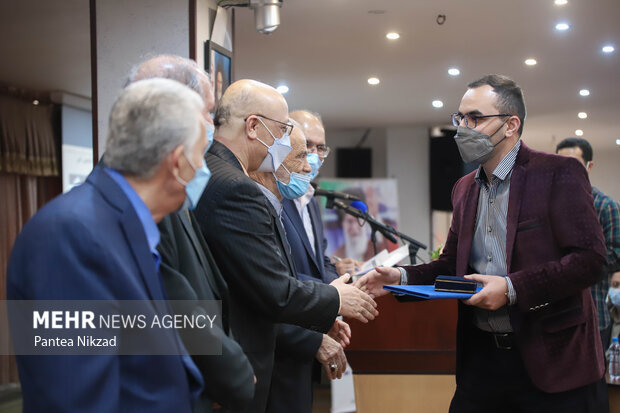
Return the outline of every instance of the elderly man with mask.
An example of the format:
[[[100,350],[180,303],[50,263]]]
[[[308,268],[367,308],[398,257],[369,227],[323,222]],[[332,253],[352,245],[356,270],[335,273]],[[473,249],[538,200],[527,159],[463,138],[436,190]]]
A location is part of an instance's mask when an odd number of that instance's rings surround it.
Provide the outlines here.
[[[166,300],[159,271],[160,255],[156,248],[160,235],[156,225],[165,216],[181,207],[186,198],[185,186],[179,180],[189,181],[203,164],[202,156],[208,144],[202,112],[204,105],[200,96],[178,82],[164,79],[151,79],[134,83],[123,90],[111,109],[104,165],[98,164],[83,184],[49,202],[26,224],[15,242],[8,268],[7,297],[12,300]],[[192,412],[192,401],[202,390],[202,377],[188,355],[153,356],[149,355],[90,355],[17,356],[25,412],[60,411],[100,412],[140,411],[159,412]]]
[[[191,306],[191,312],[204,310],[195,300],[220,300],[222,308],[222,328],[200,329],[188,333],[181,329],[181,336],[184,340],[201,341],[207,346],[221,342],[221,355],[192,355],[193,359],[203,375],[205,385],[201,400],[193,406],[196,412],[212,411],[213,406],[220,406],[220,412],[226,409],[241,409],[251,402],[254,392],[254,379],[252,367],[238,343],[233,340],[229,324],[229,289],[214,260],[192,212],[198,201],[210,177],[211,173],[205,163],[201,169],[195,165],[195,176],[187,182],[180,177],[180,183],[184,185],[187,196],[182,209],[167,216],[158,224],[161,238],[158,248],[162,259],[160,271],[169,300],[185,300],[187,307]],[[208,75],[193,60],[173,55],[160,55],[144,61],[133,69],[129,79],[130,83],[149,78],[165,78],[175,80],[189,87],[202,97],[204,104],[203,112],[209,148],[213,140],[214,125],[211,115],[214,105],[213,88]]]
[[[290,323],[322,332],[331,330],[338,313],[365,322],[377,316],[376,305],[371,298],[354,287],[345,284],[346,277],[337,280],[331,285],[313,282],[300,282],[290,273],[281,250],[278,230],[279,220],[272,205],[248,174],[258,171],[275,173],[291,150],[290,134],[293,127],[288,121],[288,107],[282,95],[270,86],[251,80],[240,80],[230,85],[223,95],[215,117],[215,140],[206,157],[213,174],[196,209],[196,215],[203,233],[231,290],[231,325],[254,368],[257,379],[255,396],[252,406],[246,411],[254,413],[265,411],[273,365],[277,322]]]

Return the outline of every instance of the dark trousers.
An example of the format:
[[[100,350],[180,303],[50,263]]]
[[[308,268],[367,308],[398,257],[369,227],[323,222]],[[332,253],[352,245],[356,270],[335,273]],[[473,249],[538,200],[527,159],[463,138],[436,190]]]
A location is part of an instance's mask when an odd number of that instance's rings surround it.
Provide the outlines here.
[[[598,381],[582,387],[561,393],[546,393],[537,388],[530,379],[518,350],[514,345],[514,341],[510,337],[499,341],[502,347],[512,346],[512,349],[500,349],[492,334],[484,332],[472,326],[464,344],[457,381],[457,388],[450,407],[450,413],[510,413],[514,412],[541,413],[565,412],[578,413],[609,413],[609,406],[607,388],[604,377]]]

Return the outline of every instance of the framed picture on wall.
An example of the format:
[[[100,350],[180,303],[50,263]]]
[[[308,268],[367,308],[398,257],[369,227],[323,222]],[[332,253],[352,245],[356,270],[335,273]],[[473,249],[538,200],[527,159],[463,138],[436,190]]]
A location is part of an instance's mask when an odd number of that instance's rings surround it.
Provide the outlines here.
[[[206,41],[204,46],[205,66],[205,70],[210,73],[214,88],[215,104],[217,108],[222,95],[226,89],[232,82],[232,53],[224,48],[210,41]]]

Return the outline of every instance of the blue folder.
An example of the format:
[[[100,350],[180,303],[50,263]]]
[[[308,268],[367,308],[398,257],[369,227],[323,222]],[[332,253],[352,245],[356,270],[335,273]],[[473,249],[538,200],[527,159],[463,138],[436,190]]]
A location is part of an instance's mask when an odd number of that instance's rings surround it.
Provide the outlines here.
[[[403,294],[426,300],[439,299],[469,299],[473,294],[469,293],[459,293],[451,292],[435,291],[434,285],[384,285],[383,288],[394,293]],[[476,293],[478,292],[483,288],[477,287]]]

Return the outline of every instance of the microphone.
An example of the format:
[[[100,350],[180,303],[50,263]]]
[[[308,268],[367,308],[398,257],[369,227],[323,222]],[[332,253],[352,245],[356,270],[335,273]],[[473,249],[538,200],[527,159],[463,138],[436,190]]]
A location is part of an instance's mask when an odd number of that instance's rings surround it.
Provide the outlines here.
[[[397,240],[386,225],[378,221],[374,218],[367,212],[368,206],[362,201],[355,200],[351,202],[350,206],[345,205],[341,202],[337,201],[335,203],[339,208],[345,211],[345,212],[358,218],[362,218],[363,219],[370,224],[372,228],[377,230],[386,238],[390,241],[394,243],[398,242]]]
[[[357,201],[361,202],[361,199],[359,197],[345,193],[334,191],[327,190],[316,187],[314,195],[317,196],[322,196],[326,197],[330,199],[342,199],[352,201]]]

